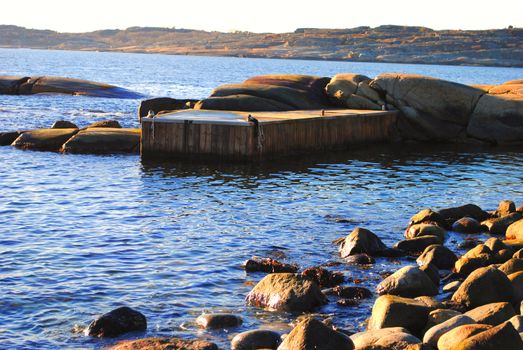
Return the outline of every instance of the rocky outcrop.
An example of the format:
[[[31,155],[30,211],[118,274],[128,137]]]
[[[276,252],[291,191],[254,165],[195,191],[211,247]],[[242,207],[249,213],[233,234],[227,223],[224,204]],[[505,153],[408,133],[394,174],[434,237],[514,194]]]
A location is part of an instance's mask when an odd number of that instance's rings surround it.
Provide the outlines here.
[[[38,77],[6,76],[0,76],[0,94],[20,95],[43,94],[48,94],[53,93],[97,97],[137,99],[143,97],[141,94],[115,86],[107,84],[84,80],[62,77],[54,77],[42,76]]]
[[[210,342],[199,340],[190,340],[178,338],[144,338],[146,339],[129,340],[120,342],[116,345],[108,348],[108,350],[217,350],[219,349],[217,345]]]
[[[267,308],[274,310],[297,311],[310,311],[326,303],[326,299],[317,284],[311,279],[300,274],[286,273],[272,273],[263,278],[251,291],[247,296],[246,301],[250,305]]]
[[[344,108],[367,110],[381,110],[385,108],[385,101],[376,91],[369,86],[371,79],[365,76],[357,74],[339,74],[334,76],[326,87],[326,91],[327,95],[334,105]]]
[[[122,334],[134,331],[145,331],[147,327],[147,322],[145,316],[139,312],[129,307],[120,307],[105,314],[93,320],[85,330],[84,335],[96,337],[116,337]]]

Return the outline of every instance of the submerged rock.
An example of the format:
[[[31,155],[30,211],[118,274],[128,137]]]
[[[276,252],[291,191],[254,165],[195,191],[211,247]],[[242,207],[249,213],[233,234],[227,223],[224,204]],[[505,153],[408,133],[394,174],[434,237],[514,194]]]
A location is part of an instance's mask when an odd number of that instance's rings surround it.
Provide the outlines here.
[[[114,346],[110,347],[109,350],[217,350],[219,349],[217,345],[210,342],[199,340],[190,340],[178,338],[144,338],[146,339],[129,340],[123,341]]]
[[[306,318],[298,323],[290,333],[285,338],[277,350],[335,350],[352,350],[354,347],[352,340],[346,335],[336,331],[317,320],[313,318]]]
[[[276,310],[295,311],[310,311],[326,303],[326,298],[316,283],[311,279],[300,274],[286,273],[272,273],[263,278],[246,297],[247,304]]]
[[[369,230],[362,228],[358,227],[351,232],[340,245],[340,253],[342,258],[345,258],[351,255],[360,254],[364,254],[375,255],[385,251],[387,247],[385,245],[378,236]]]
[[[312,267],[305,269],[302,273],[302,275],[306,276],[312,279],[317,283],[320,288],[325,288],[337,286],[344,282],[344,277],[343,273],[339,272],[332,272],[320,267]]]
[[[122,334],[134,331],[145,331],[147,327],[147,322],[145,316],[139,312],[128,307],[120,307],[101,316],[92,321],[85,331],[86,336],[101,337],[116,337]]]
[[[243,264],[245,271],[250,272],[266,272],[270,273],[287,272],[294,273],[298,271],[298,266],[289,264],[282,263],[274,259],[268,258],[262,258],[254,257],[244,262]]]
[[[281,337],[279,333],[269,330],[259,329],[255,329],[240,333],[234,336],[231,342],[231,350],[245,350],[268,349],[277,349],[277,348],[281,342]]]
[[[240,326],[243,322],[242,318],[236,315],[219,313],[220,314],[204,314],[199,316],[196,320],[196,324],[201,327],[204,328],[218,329],[219,328],[227,328],[236,327]]]
[[[346,257],[345,259],[347,263],[359,265],[368,265],[373,264],[375,263],[375,259],[369,255],[367,254],[357,254]]]
[[[482,227],[480,223],[476,219],[468,217],[464,217],[452,223],[452,231],[462,233],[478,233],[482,231]]]

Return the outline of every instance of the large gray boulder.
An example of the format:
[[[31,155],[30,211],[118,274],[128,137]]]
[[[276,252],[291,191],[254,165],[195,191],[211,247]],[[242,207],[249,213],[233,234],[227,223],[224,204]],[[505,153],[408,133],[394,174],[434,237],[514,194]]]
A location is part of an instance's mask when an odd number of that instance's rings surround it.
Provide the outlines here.
[[[246,298],[247,304],[273,310],[296,311],[310,311],[326,303],[326,298],[316,283],[310,278],[300,274],[288,273],[271,273],[263,278],[251,291]]]
[[[317,320],[313,318],[306,318],[297,324],[294,328],[285,338],[277,350],[352,350],[354,347],[352,340],[346,335],[336,331]]]
[[[497,144],[504,144],[519,143],[523,142],[523,95],[515,94],[507,94],[499,95],[485,94],[479,101],[473,113],[467,128],[467,133],[474,138]]]
[[[394,273],[386,278],[377,286],[376,290],[378,294],[389,294],[412,298],[420,296],[430,296],[437,295],[438,291],[437,287],[425,272],[421,271],[419,267],[411,266],[407,266],[398,270]]]
[[[458,138],[466,129],[471,115],[480,97],[484,92],[473,87],[435,78],[410,74],[384,74],[375,78],[370,86],[386,93],[388,101],[398,108],[408,123],[412,126],[411,130],[399,130],[403,138],[422,140],[434,139],[439,140],[450,140]]]

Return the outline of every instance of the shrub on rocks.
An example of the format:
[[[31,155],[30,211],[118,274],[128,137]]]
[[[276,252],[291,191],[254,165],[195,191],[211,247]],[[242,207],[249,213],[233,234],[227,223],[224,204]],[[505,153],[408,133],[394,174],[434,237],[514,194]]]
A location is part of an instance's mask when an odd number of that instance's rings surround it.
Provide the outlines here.
[[[405,232],[405,237],[408,239],[412,239],[417,237],[428,236],[437,236],[441,241],[445,241],[446,231],[441,227],[433,224],[423,223],[421,224],[415,224],[410,226]]]
[[[147,324],[145,316],[139,312],[129,307],[120,307],[109,312],[93,320],[86,329],[84,333],[88,336],[99,337],[116,337],[122,334],[134,331],[145,331],[147,327]]]
[[[236,315],[219,313],[220,314],[205,314],[201,315],[196,319],[196,323],[199,327],[204,328],[216,329],[236,327],[241,325],[243,322],[242,318]]]
[[[464,217],[454,222],[451,227],[452,231],[460,233],[466,233],[470,234],[474,233],[478,233],[482,231],[482,227],[480,223],[476,219],[468,217]]]
[[[419,267],[407,266],[398,270],[394,273],[386,278],[377,286],[376,290],[379,295],[386,294],[396,295],[404,297],[411,297],[437,295],[438,289],[426,273],[420,270]]]
[[[123,341],[107,349],[112,350],[218,350],[218,346],[215,344],[210,342],[198,340],[190,340],[178,338],[144,338],[146,339],[129,340]]]
[[[419,334],[427,322],[429,313],[431,309],[422,302],[417,300],[390,295],[383,295],[376,300],[372,309],[372,315],[368,324],[368,329],[373,330],[391,327],[403,327],[415,334]]]
[[[504,273],[493,267],[483,267],[476,270],[469,275],[452,296],[452,301],[462,304],[470,308],[472,308],[491,303],[500,302],[513,302],[514,298],[514,292],[509,279]]]
[[[358,227],[351,232],[340,245],[340,253],[342,258],[345,258],[351,255],[360,254],[376,255],[382,252],[387,248],[384,244],[379,237],[369,230],[362,228]]]
[[[423,265],[431,263],[435,265],[439,269],[451,269],[454,265],[457,260],[456,255],[449,249],[442,245],[432,245],[427,247],[421,255],[417,260],[418,265]]]
[[[451,330],[457,327],[463,325],[476,323],[473,319],[465,315],[458,315],[451,318],[428,329],[423,338],[423,342],[431,345],[436,347],[439,339],[442,335]]]
[[[317,320],[313,318],[306,318],[298,323],[290,333],[285,338],[278,348],[278,350],[332,350],[336,349],[343,350],[352,350],[354,347],[352,340],[346,335],[336,331]]]
[[[466,339],[474,335],[482,332],[493,327],[488,325],[478,324],[469,324],[467,325],[457,326],[457,327],[441,335],[437,343],[437,350],[446,350],[459,349],[458,346]]]
[[[465,315],[473,319],[476,323],[487,324],[493,326],[498,325],[506,321],[516,315],[515,311],[511,304],[506,302],[500,303],[493,303],[480,306],[473,309],[465,313]]]
[[[247,296],[246,301],[250,305],[267,308],[274,310],[295,311],[310,311],[326,303],[326,297],[321,291],[318,285],[311,279],[300,274],[286,273],[273,273],[264,277],[251,291]]]
[[[265,349],[276,349],[280,345],[281,341],[281,337],[279,333],[269,330],[260,329],[256,329],[240,333],[234,336],[231,342],[231,350],[242,350]]]

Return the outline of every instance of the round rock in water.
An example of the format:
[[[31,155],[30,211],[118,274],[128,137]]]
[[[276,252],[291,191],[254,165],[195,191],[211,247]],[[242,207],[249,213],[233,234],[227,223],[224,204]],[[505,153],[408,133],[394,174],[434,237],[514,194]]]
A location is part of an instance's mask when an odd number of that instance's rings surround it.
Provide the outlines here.
[[[281,342],[281,337],[279,333],[269,330],[257,329],[259,330],[252,330],[240,333],[235,336],[234,337],[231,342],[231,350],[241,350],[264,349],[276,349]]]
[[[243,322],[242,318],[238,316],[231,314],[225,314],[221,313],[219,314],[204,314],[199,316],[196,320],[197,325],[203,328],[209,328],[213,329],[228,328],[240,326]]]
[[[452,224],[452,231],[460,233],[476,233],[481,232],[482,228],[480,223],[476,220],[474,218],[466,217],[465,217],[458,220]]]
[[[85,335],[96,337],[116,337],[122,334],[134,331],[145,331],[147,327],[147,324],[145,316],[139,312],[128,307],[120,307],[105,314],[92,321],[85,331]]]
[[[358,227],[351,232],[345,239],[341,244],[340,249],[340,253],[342,258],[357,254],[364,254],[375,255],[385,251],[387,247],[385,245],[377,235],[370,231],[366,229]]]

